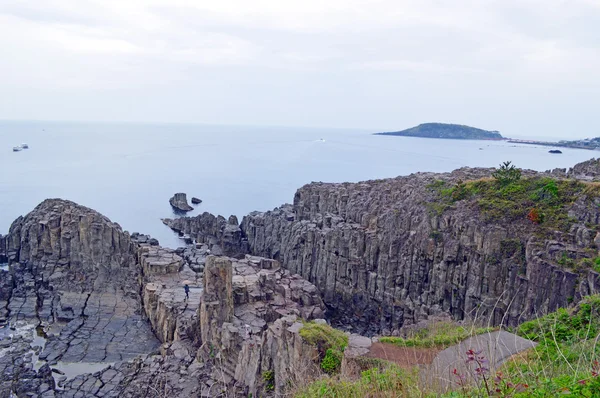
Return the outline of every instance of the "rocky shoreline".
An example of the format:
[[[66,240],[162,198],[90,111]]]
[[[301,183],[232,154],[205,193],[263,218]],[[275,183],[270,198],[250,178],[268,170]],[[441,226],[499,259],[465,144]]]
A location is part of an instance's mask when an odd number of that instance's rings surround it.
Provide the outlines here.
[[[298,190],[293,202],[268,212],[253,212],[241,220],[205,214],[162,221],[185,238],[188,246],[175,250],[164,248],[149,236],[123,231],[120,226],[92,209],[61,199],[47,199],[26,216],[17,218],[0,244],[0,397],[104,397],[225,396],[282,396],[293,382],[305,383],[323,373],[315,360],[320,354],[298,334],[305,321],[324,318],[341,328],[364,335],[399,335],[402,329],[441,315],[464,321],[476,316],[491,325],[510,326],[574,302],[600,290],[600,274],[592,267],[574,266],[598,255],[600,247],[600,197],[592,184],[600,179],[600,164],[595,159],[568,170],[523,173],[529,178],[549,178],[587,184],[560,210],[568,214],[569,228],[541,234],[537,225],[526,219],[488,220],[475,199],[444,200],[439,186],[454,192],[465,181],[490,179],[491,169],[462,169],[443,174],[423,173],[393,179],[341,184],[312,183]],[[356,337],[358,352],[365,345],[364,338]],[[191,288],[187,296],[184,284]]]
[[[3,254],[9,261],[8,269],[0,271],[0,304],[3,310],[0,334],[0,374],[0,396],[77,397],[141,397],[173,395],[218,397],[223,391],[259,395],[266,387],[261,373],[276,371],[276,376],[269,382],[274,392],[284,388],[295,362],[308,360],[301,354],[312,349],[297,336],[298,321],[324,317],[325,308],[315,286],[284,269],[275,260],[246,256],[237,259],[206,255],[207,248],[200,245],[174,251],[159,246],[157,241],[145,235],[129,234],[97,212],[68,201],[53,199],[44,201],[29,214],[16,220],[7,236],[1,238]],[[191,285],[189,297],[184,292],[183,283]],[[222,311],[224,303],[229,303],[227,312]]]

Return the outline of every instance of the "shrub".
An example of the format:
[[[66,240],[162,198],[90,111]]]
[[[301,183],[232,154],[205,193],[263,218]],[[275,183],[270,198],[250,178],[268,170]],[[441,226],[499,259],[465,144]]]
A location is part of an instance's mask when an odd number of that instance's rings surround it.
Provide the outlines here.
[[[344,333],[326,324],[322,324],[313,322],[305,322],[299,333],[302,338],[309,343],[317,347],[321,361],[321,368],[329,374],[338,372],[341,366],[341,362],[343,357],[343,352],[348,344],[348,336]]]
[[[328,349],[332,348],[343,351],[348,344],[348,336],[342,331],[335,329],[328,325],[312,322],[306,322],[300,330],[299,333],[302,338],[310,344],[315,345],[323,357]]]
[[[267,371],[263,372],[262,376],[265,383],[265,389],[268,391],[273,391],[274,389],[274,380],[275,382],[274,372],[269,370],[270,371]]]
[[[521,177],[521,170],[512,165],[510,161],[508,161],[501,164],[499,168],[492,174],[493,178],[502,186],[506,186],[515,182],[519,181]]]
[[[595,337],[600,331],[600,295],[589,296],[582,300],[575,309],[570,310],[563,308],[559,309],[555,312],[534,320],[524,323],[518,328],[517,333],[524,337],[535,341],[542,342],[547,339],[560,342],[566,342],[574,339],[579,340]]]
[[[341,351],[335,349],[327,349],[325,356],[321,362],[321,366],[322,370],[329,374],[333,374],[338,372],[340,370],[343,354]]]
[[[536,224],[540,224],[542,221],[542,216],[538,210],[536,209],[538,208],[534,208],[530,210],[527,216],[527,219]]]

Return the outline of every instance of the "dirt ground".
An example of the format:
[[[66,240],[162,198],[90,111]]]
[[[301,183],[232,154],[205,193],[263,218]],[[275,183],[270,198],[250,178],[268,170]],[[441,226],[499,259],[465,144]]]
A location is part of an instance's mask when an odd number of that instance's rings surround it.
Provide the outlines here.
[[[417,365],[431,364],[436,356],[441,350],[437,348],[426,348],[400,347],[393,344],[376,342],[372,344],[369,352],[365,357],[384,359],[395,363],[404,368],[410,368]]]

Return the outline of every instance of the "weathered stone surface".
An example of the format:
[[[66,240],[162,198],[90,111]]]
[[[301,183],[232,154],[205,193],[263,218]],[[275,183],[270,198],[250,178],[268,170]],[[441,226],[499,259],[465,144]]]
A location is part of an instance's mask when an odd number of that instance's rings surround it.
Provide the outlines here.
[[[281,268],[277,261],[248,256],[242,260],[234,260],[210,256],[205,267],[205,288],[199,314],[202,343],[198,356],[208,361],[215,357],[219,359],[213,372],[215,379],[224,378],[239,387],[242,395],[262,396],[271,390],[280,395],[289,390],[289,383],[309,380],[319,374],[316,348],[305,343],[298,333],[302,325],[298,322],[301,318],[309,320],[323,315],[324,306],[315,286]],[[264,375],[268,372],[273,375],[272,380],[265,380]]]
[[[600,181],[600,159],[590,159],[589,161],[583,162],[576,165],[567,172],[568,177],[576,178],[581,180],[594,181]]]
[[[159,343],[144,317],[140,292],[142,267],[136,265],[137,245],[119,226],[95,211],[65,200],[52,199],[44,201],[25,217],[19,217],[12,225],[6,239],[10,262],[9,271],[0,270],[0,300],[6,303],[1,314],[16,332],[23,330],[31,335],[26,327],[38,325],[47,332],[36,354],[42,362],[52,366],[75,362],[82,363],[82,369],[88,363],[109,363],[131,359],[157,349]],[[12,388],[40,393],[43,384],[47,395],[54,387],[45,382],[37,386],[25,383],[20,376],[11,381]],[[32,350],[28,339],[25,348]],[[6,340],[0,336],[1,343]]]
[[[205,244],[212,254],[216,254],[221,253],[230,257],[243,258],[244,255],[248,253],[247,243],[238,224],[236,216],[230,216],[228,220],[221,216],[215,216],[206,212],[195,217],[183,217],[175,219],[163,219],[163,223],[181,235],[185,234],[195,239],[198,244]]]
[[[0,270],[0,321],[0,348],[0,397],[16,391],[18,396],[109,397],[220,396],[248,396],[249,390],[267,392],[261,371],[274,368],[281,376],[274,379],[281,389],[287,387],[283,380],[293,374],[289,364],[311,363],[312,356],[301,356],[312,349],[299,340],[296,328],[289,329],[300,316],[307,319],[323,316],[324,306],[315,286],[281,268],[276,260],[251,257],[236,260],[208,255],[208,245],[171,250],[158,246],[158,242],[148,236],[135,233],[130,236],[116,224],[92,210],[68,201],[50,199],[14,223],[6,240],[11,263]],[[208,349],[214,355],[200,363],[195,358],[205,358]],[[236,219],[232,217],[227,223],[235,228]],[[184,284],[189,286],[189,297],[185,293]]]
[[[143,319],[139,290],[140,267],[135,266],[136,251],[134,242],[119,226],[97,212],[68,201],[53,199],[44,201],[25,217],[18,218],[11,226],[7,241],[7,249],[10,254],[10,274],[13,281],[13,289],[3,295],[7,300],[8,317],[14,320],[28,320],[53,328],[54,333],[49,336],[45,348],[40,357],[49,361],[90,362],[123,360],[153,349],[158,344],[149,326]]]
[[[583,197],[575,203],[569,215],[577,219],[572,234],[556,233],[555,242],[537,239],[534,226],[528,220],[493,223],[482,220],[476,207],[466,200],[438,215],[431,211],[427,204],[435,200],[434,193],[427,186],[438,179],[453,182],[489,177],[491,169],[461,169],[447,174],[419,173],[406,177],[357,183],[332,184],[312,183],[298,190],[293,203],[265,213],[252,213],[244,218],[241,227],[253,254],[279,260],[284,267],[312,282],[318,287],[338,324],[353,331],[370,334],[390,334],[402,327],[436,315],[449,314],[456,320],[476,316],[494,324],[513,325],[577,300],[584,295],[599,291],[598,274],[590,271],[583,277],[557,263],[564,252],[577,259],[590,249],[596,235],[584,224],[600,222],[598,206]],[[525,175],[536,175],[530,171],[525,171]],[[513,243],[515,250],[506,250]]]
[[[231,322],[233,315],[232,272],[233,271],[230,259],[209,256],[205,265],[204,274],[204,287],[203,298],[200,306],[199,313],[201,328],[201,341],[206,342],[216,341],[220,340],[223,324]]]
[[[184,193],[175,193],[173,197],[170,198],[169,202],[175,211],[182,212],[187,212],[193,210],[193,207],[188,204],[187,199],[187,195]]]

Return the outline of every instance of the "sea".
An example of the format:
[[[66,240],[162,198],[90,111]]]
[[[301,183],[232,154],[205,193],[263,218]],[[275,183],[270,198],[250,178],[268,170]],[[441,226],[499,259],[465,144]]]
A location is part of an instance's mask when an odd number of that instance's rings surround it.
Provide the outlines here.
[[[596,151],[564,149],[561,155],[548,154],[549,147],[494,141],[445,140],[372,135],[374,130],[317,128],[235,126],[192,124],[97,123],[76,122],[0,121],[0,234],[7,233],[11,224],[18,216],[26,214],[46,198],[64,198],[97,210],[129,231],[148,234],[158,239],[165,247],[177,247],[183,244],[176,235],[161,223],[161,219],[175,217],[168,200],[175,192],[185,192],[204,201],[187,215],[193,216],[206,211],[224,216],[237,215],[239,220],[249,212],[270,210],[284,203],[291,203],[297,188],[314,181],[331,182],[353,182],[406,175],[417,172],[447,172],[464,166],[493,167],[510,159],[517,167],[542,171],[558,167],[566,168],[599,155]],[[14,153],[11,148],[26,142],[30,148]]]

